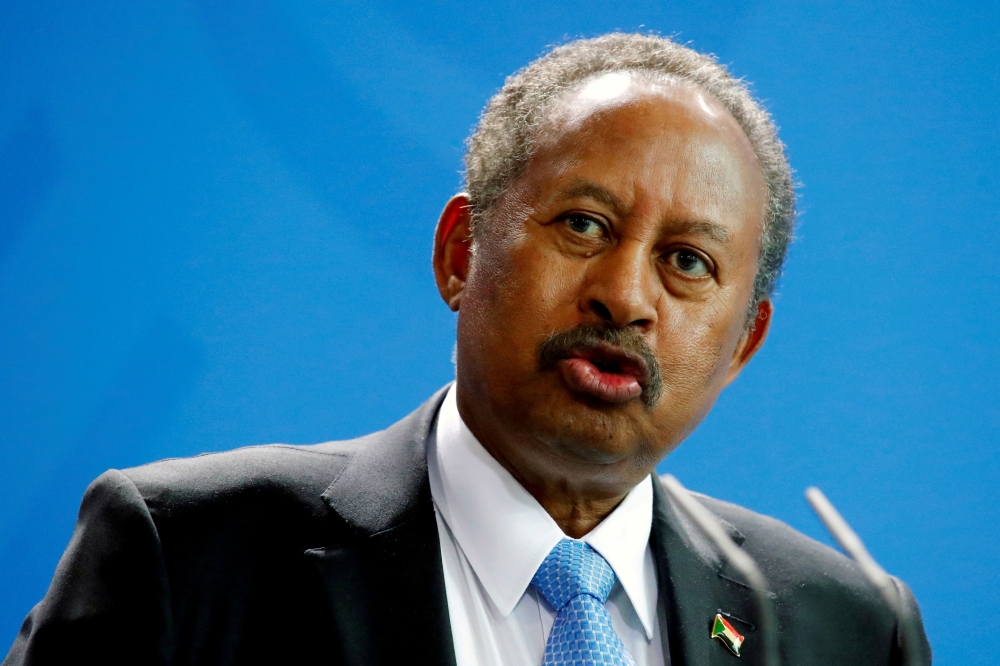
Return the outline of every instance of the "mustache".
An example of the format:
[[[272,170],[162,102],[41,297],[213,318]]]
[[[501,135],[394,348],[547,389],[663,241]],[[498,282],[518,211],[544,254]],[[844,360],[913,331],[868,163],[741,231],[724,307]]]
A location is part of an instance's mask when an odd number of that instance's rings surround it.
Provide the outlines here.
[[[539,346],[538,353],[540,369],[547,369],[557,362],[571,357],[581,351],[602,351],[625,356],[639,357],[644,363],[644,377],[639,381],[643,389],[641,398],[646,407],[650,408],[657,404],[662,394],[663,386],[661,366],[652,349],[640,333],[633,328],[618,328],[600,324],[584,324],[570,330],[551,333]]]

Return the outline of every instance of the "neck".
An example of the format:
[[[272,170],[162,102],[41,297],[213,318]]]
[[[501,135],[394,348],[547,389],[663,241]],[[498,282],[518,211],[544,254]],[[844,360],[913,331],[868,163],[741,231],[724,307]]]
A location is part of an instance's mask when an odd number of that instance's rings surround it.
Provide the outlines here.
[[[543,507],[567,536],[576,539],[581,538],[593,530],[621,503],[627,493],[617,497],[597,499],[586,499],[574,500],[569,498],[536,492],[529,487],[525,486],[528,490]]]
[[[648,476],[649,470],[636,470],[626,463],[604,464],[569,458],[552,453],[551,448],[532,440],[528,435],[517,436],[499,427],[482,427],[474,410],[464,409],[460,394],[458,404],[460,414],[464,422],[486,451],[520,483],[541,505],[566,535],[572,538],[581,538],[599,525],[624,499],[635,485]]]
[[[567,536],[579,539],[597,527],[624,499],[634,484],[618,484],[612,489],[585,474],[574,475],[568,474],[556,464],[525,465],[523,460],[513,461],[504,454],[504,449],[497,450],[488,443],[480,440],[484,447],[541,505]]]

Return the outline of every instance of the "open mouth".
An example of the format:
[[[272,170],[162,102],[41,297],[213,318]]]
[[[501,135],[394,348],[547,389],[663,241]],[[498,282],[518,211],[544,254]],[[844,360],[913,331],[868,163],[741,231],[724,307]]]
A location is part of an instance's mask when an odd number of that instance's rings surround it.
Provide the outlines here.
[[[555,362],[569,388],[611,403],[623,403],[640,397],[649,380],[649,370],[643,358],[608,344],[576,348],[568,352],[565,357]]]

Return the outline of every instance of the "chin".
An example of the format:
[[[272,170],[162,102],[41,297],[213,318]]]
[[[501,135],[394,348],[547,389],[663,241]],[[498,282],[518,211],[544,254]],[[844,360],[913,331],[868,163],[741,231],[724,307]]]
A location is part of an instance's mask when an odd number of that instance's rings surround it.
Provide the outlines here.
[[[651,416],[640,401],[636,400],[621,404],[613,404],[585,396],[576,396],[563,389],[545,399],[533,400],[527,409],[528,425],[534,437],[546,443],[552,449],[592,463],[609,464],[628,461],[639,455],[646,458],[650,449],[651,424],[644,423]]]

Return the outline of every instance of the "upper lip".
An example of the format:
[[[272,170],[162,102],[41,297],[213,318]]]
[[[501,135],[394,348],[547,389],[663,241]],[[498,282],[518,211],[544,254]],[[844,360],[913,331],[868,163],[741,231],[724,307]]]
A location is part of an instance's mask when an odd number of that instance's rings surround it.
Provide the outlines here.
[[[604,370],[607,365],[611,367],[606,371],[633,376],[644,389],[647,385],[649,380],[649,369],[645,360],[637,354],[607,343],[601,342],[576,348],[566,353],[566,358],[580,358],[591,362],[600,369]]]

